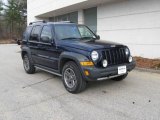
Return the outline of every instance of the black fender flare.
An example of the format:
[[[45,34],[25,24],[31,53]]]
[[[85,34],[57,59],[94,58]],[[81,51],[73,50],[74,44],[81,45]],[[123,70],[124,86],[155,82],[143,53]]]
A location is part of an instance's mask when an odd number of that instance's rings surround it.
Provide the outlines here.
[[[31,55],[31,50],[27,47],[22,47],[21,54],[22,60],[25,52],[28,56],[29,56],[32,63],[34,64],[34,62]]]
[[[65,52],[61,53],[58,65],[59,71],[61,73],[62,66],[63,67],[61,63],[62,63],[64,59],[70,59],[74,61],[78,66],[80,69],[81,71],[82,69],[82,68],[80,64],[80,62],[85,61],[89,61],[89,59],[85,56],[81,54],[72,52]]]
[[[23,54],[26,53],[31,57],[31,52],[29,48],[27,47],[22,47],[21,54],[22,59],[23,58]]]

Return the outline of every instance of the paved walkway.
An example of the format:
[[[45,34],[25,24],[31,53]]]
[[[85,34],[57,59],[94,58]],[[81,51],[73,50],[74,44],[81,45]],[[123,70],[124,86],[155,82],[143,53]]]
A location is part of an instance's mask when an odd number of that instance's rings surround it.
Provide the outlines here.
[[[41,71],[37,71],[37,73],[32,75],[27,75],[24,71],[20,54],[20,46],[14,45],[0,45],[0,120],[160,120],[160,74],[149,73],[145,72],[134,71],[130,73],[128,77],[124,81],[118,82],[113,81],[109,80],[106,81],[89,83],[88,88],[83,92],[79,94],[75,95],[68,93],[64,88],[62,82],[60,78],[50,74]]]

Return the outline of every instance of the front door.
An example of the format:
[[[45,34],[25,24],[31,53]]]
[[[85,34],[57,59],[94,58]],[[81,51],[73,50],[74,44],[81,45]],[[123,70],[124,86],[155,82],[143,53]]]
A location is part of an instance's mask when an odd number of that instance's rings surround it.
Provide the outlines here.
[[[59,54],[56,48],[56,46],[54,40],[54,36],[51,26],[46,26],[48,25],[44,26],[43,25],[42,31],[40,37],[40,41],[38,45],[38,54],[40,58],[41,63],[39,64],[45,67],[51,68],[55,70],[58,70],[58,62]]]

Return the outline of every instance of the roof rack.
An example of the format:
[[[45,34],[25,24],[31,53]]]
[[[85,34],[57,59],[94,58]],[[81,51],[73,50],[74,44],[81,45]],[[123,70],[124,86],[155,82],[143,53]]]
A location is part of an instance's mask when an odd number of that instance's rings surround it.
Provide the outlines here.
[[[75,23],[71,21],[55,21],[57,22],[53,22],[54,23]],[[51,22],[51,23],[52,23],[52,22]]]
[[[29,25],[31,25],[35,23],[48,23],[44,20],[42,20],[40,21],[30,22]]]
[[[58,21],[61,22],[70,23],[74,23],[71,21]]]

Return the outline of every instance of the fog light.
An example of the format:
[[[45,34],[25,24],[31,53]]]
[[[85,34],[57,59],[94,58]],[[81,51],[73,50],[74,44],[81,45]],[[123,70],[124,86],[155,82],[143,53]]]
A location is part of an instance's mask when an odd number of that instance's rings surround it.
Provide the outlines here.
[[[107,67],[108,63],[108,61],[106,60],[104,60],[102,61],[103,67]]]
[[[129,62],[132,62],[133,60],[132,56],[129,57]]]

